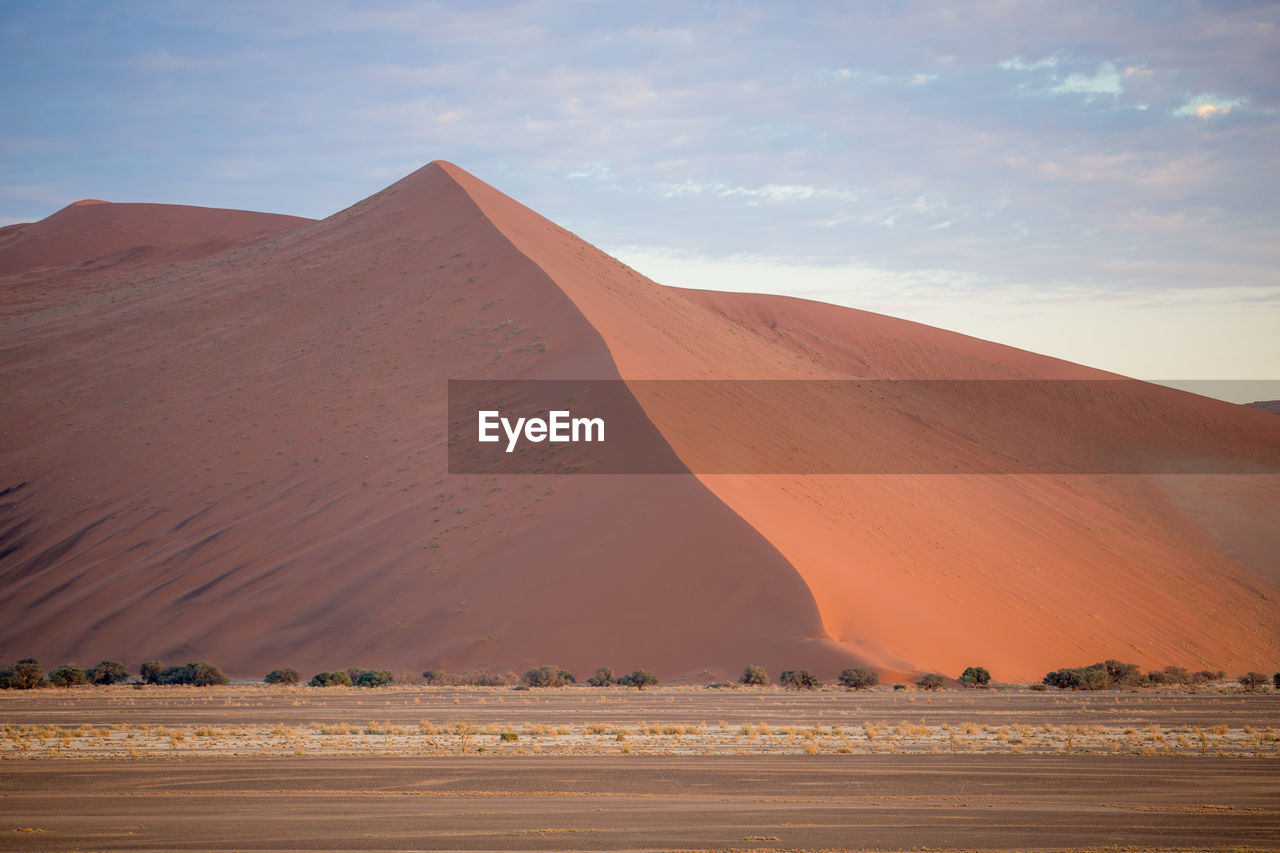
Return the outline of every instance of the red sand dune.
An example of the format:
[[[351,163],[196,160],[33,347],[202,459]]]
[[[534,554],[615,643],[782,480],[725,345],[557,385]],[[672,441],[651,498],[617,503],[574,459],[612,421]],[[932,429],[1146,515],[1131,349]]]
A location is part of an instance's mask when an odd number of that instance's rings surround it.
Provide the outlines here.
[[[645,666],[664,675],[735,675],[745,663],[833,672],[859,662],[892,674],[985,664],[999,680],[1038,678],[1046,669],[1109,658],[1244,671],[1280,661],[1280,625],[1275,617],[1280,476],[1268,475],[1174,477],[1029,474],[957,475],[448,476],[444,383],[451,378],[1095,378],[1096,371],[901,320],[796,299],[680,290],[657,285],[452,165],[437,162],[322,222],[229,211],[116,204],[73,205],[37,224],[0,232],[0,301],[5,329],[0,367],[8,404],[0,413],[0,661],[33,654],[49,662],[209,658],[236,675],[257,676],[274,667],[509,668],[553,661],[579,672]],[[1206,458],[1239,453],[1271,463],[1280,422],[1265,413],[1156,388],[1142,407],[1188,424]],[[913,435],[905,411],[886,405],[858,423],[887,437]],[[636,396],[678,453],[682,412]],[[962,423],[971,414],[937,403],[939,422]],[[734,427],[770,447],[761,421]],[[1089,429],[1057,410],[1043,413],[1071,429]],[[1118,416],[1109,433],[1123,440],[1127,421]]]

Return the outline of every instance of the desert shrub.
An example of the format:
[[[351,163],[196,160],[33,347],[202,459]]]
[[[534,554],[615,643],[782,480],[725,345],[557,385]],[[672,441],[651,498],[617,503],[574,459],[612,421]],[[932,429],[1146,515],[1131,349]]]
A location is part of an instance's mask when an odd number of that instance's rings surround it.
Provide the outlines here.
[[[140,665],[140,676],[143,682],[150,684],[156,684],[160,683],[160,676],[164,668],[159,660],[145,662]]]
[[[1280,690],[1280,672],[1276,672],[1273,677],[1273,685],[1275,689]]]
[[[839,683],[847,688],[856,690],[874,686],[879,683],[878,673],[864,668],[849,668],[842,671],[839,676]]]
[[[309,686],[318,687],[345,686],[351,686],[351,679],[349,673],[343,669],[338,671],[327,671],[318,673],[308,682]]]
[[[49,673],[49,681],[55,685],[65,687],[87,684],[88,678],[84,670],[74,663],[65,663]]]
[[[422,678],[427,685],[440,685],[445,683],[446,676],[443,672],[432,669],[422,672]]]
[[[1061,689],[1084,690],[1093,690],[1104,689],[1112,686],[1112,680],[1105,667],[1101,664],[1095,664],[1087,667],[1063,668],[1047,674],[1042,682],[1046,685]]]
[[[500,741],[507,742],[511,742],[518,741],[519,737],[519,733],[512,731],[502,731],[499,736]]]
[[[891,687],[895,691],[902,691],[906,690],[906,684],[896,683]]]
[[[522,676],[522,682],[531,687],[562,687],[575,683],[575,679],[572,673],[562,668],[550,665],[545,665],[528,671]]]
[[[393,678],[392,673],[387,670],[363,670],[359,674],[353,681],[353,685],[363,687],[371,687],[384,686],[393,682]]]
[[[652,673],[643,669],[638,669],[630,673],[619,678],[617,683],[623,686],[633,686],[641,690],[648,686],[654,686],[659,683],[659,679]]]
[[[15,665],[0,669],[0,688],[9,689],[32,689],[40,685],[43,679],[43,670],[35,659],[27,658],[18,661]]]
[[[1100,665],[1095,663],[1094,667],[1101,666],[1107,673],[1113,683],[1117,685],[1138,686],[1144,684],[1145,678],[1137,664],[1123,662],[1113,659],[1109,659]]]
[[[1148,685],[1162,685],[1168,682],[1165,673],[1162,671],[1157,670],[1148,672],[1146,677]]]
[[[199,661],[176,666],[166,667],[159,673],[158,683],[166,685],[178,685],[207,686],[227,684],[230,680],[217,666],[204,661]]]
[[[1263,686],[1267,683],[1268,679],[1264,673],[1254,671],[1250,671],[1237,679],[1239,683],[1247,689],[1254,690]]]
[[[1046,691],[1049,687],[1044,683],[1034,683],[1029,685],[1029,688],[1034,691],[1041,692]]]
[[[752,686],[764,686],[769,684],[769,676],[764,668],[756,665],[747,665],[744,670],[739,680],[740,684]]]
[[[991,679],[989,671],[983,667],[971,667],[965,669],[959,678],[960,682],[968,687],[984,686],[989,684]]]
[[[510,685],[518,681],[514,673],[494,673],[487,670],[478,670],[465,672],[451,677],[448,683],[463,686],[470,686],[493,687]]]
[[[360,675],[366,670],[360,667],[349,667],[345,670],[352,684],[355,684]]]
[[[119,661],[102,661],[86,674],[92,683],[100,685],[108,685],[128,681],[129,673],[126,667]]]
[[[712,682],[705,685],[706,689],[736,689],[739,685],[728,682]]]
[[[1195,673],[1195,680],[1199,683],[1204,683],[1222,680],[1226,675],[1225,671],[1218,671],[1202,670]]]
[[[1173,684],[1186,685],[1194,683],[1196,679],[1189,671],[1184,668],[1175,666],[1166,666],[1163,670],[1165,680],[1164,683]]]
[[[803,689],[816,689],[821,686],[821,681],[809,670],[787,670],[781,674],[779,683],[785,688],[798,690]]]
[[[287,667],[273,670],[265,676],[264,681],[268,684],[290,685],[298,683],[301,679],[300,673],[295,669]]]
[[[589,678],[587,683],[592,686],[599,687],[605,687],[613,685],[616,681],[615,674],[611,668],[607,667],[602,667],[597,669],[593,677]]]
[[[931,691],[940,689],[944,686],[945,680],[941,674],[935,673],[927,673],[917,682],[917,686],[922,689]]]

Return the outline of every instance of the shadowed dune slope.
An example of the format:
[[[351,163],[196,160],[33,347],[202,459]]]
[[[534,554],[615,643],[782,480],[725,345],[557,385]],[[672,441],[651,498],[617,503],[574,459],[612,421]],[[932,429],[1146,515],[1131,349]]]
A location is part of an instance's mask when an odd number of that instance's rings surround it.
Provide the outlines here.
[[[224,252],[192,252],[193,239],[166,244],[163,228],[125,241],[159,249],[128,264],[65,268],[81,259],[0,253],[5,332],[0,370],[10,403],[1,413],[0,658],[212,658],[242,676],[279,666],[516,667],[551,661],[586,674],[597,665],[734,676],[745,663],[833,672],[856,660],[892,673],[986,665],[999,680],[1038,678],[1046,669],[1108,658],[1243,671],[1280,659],[1275,561],[1280,482],[1276,475],[1174,477],[1049,474],[1010,463],[1006,473],[971,475],[448,476],[444,382],[454,378],[627,378],[661,440],[683,455],[688,412],[644,396],[639,379],[1095,379],[1104,373],[905,321],[796,299],[681,290],[657,285],[449,163],[434,163],[328,220],[255,232]],[[1174,421],[1202,457],[1262,471],[1274,463],[1280,418],[1155,387],[1101,424],[1056,402],[999,428],[1087,435],[1124,447],[1138,422]],[[911,448],[942,442],[970,453],[981,418],[963,399],[922,393],[901,401],[868,396],[855,421],[832,426],[813,416],[798,426],[806,443],[857,433]],[[785,463],[788,451],[769,426],[797,420],[782,397],[771,411],[725,427]],[[72,245],[109,247],[50,225],[71,208],[32,226]]]
[[[776,667],[803,659],[831,669],[850,656],[823,640],[813,597],[785,558],[693,477],[451,477],[446,474],[445,382],[457,377],[618,377],[608,348],[554,281],[511,246],[442,167],[431,165],[346,211],[231,251],[191,260],[91,271],[71,287],[55,272],[19,300],[5,278],[4,386],[0,582],[0,660],[31,654],[48,662],[208,658],[241,676],[259,676],[272,667],[386,666],[413,673],[429,667],[506,669],[552,661],[588,675],[595,666],[647,667],[672,676],[709,667],[728,673],[753,660]],[[65,211],[31,228],[77,244],[50,223]],[[162,232],[129,238],[163,246]]]

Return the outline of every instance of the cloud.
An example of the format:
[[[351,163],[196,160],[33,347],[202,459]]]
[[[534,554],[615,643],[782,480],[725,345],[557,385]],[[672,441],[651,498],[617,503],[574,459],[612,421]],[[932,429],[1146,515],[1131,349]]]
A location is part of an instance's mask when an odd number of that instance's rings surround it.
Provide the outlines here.
[[[1185,118],[1191,117],[1205,119],[1227,114],[1234,108],[1244,105],[1248,100],[1237,97],[1229,97],[1217,94],[1201,94],[1191,98],[1182,105],[1172,111],[1173,116]]]
[[[1053,87],[1049,91],[1055,94],[1084,94],[1089,96],[1106,95],[1118,96],[1124,93],[1120,75],[1112,62],[1104,62],[1093,75],[1078,73],[1069,74],[1063,82]]]
[[[1027,63],[1022,60],[1021,56],[1014,56],[999,63],[999,67],[1007,71],[1032,71],[1044,68],[1053,68],[1057,66],[1058,62],[1058,56],[1049,56],[1037,61],[1031,63]]]

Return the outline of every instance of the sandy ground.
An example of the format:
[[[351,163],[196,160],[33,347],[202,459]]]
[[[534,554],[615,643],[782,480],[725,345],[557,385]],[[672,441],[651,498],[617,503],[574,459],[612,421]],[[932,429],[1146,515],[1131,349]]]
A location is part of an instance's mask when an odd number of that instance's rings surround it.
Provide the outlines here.
[[[93,688],[0,693],[0,849],[419,849],[428,850],[857,849],[1130,849],[1274,848],[1280,827],[1280,694],[1218,691],[1068,693],[996,690],[919,693],[672,688],[535,690],[405,687],[327,690],[233,685],[225,688]]]
[[[1280,762],[1272,760],[1018,756],[703,756],[699,757],[552,757],[491,760],[473,758],[257,759],[119,762],[15,762],[0,766],[0,846],[4,849],[417,849],[426,850],[875,849],[1064,849],[1114,845],[1186,849],[1273,845],[1280,834]]]

